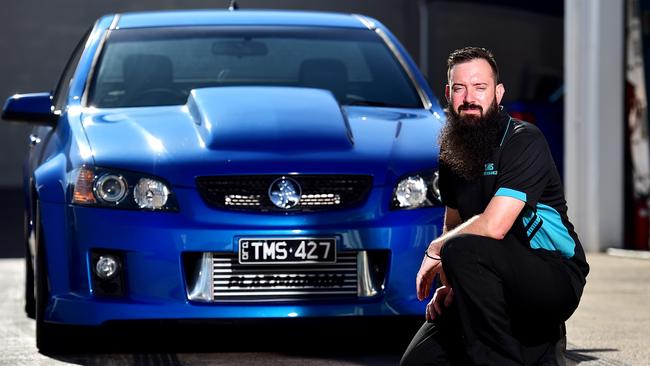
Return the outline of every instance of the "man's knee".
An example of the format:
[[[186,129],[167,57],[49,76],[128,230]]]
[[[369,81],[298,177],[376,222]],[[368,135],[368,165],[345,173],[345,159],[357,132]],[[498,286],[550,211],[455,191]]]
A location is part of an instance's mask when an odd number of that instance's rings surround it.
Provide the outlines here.
[[[459,234],[447,240],[441,251],[441,258],[443,263],[446,267],[451,266],[460,265],[464,263],[473,262],[479,257],[484,256],[485,252],[489,247],[487,241],[491,240],[489,238],[477,235],[469,234]]]

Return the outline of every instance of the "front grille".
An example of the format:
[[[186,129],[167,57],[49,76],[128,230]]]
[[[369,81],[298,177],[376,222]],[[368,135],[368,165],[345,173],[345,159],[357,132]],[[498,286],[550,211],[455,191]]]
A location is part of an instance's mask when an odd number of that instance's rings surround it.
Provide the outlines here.
[[[348,253],[338,253],[336,263],[310,264],[288,264],[260,265],[240,264],[236,256],[231,254],[214,253],[212,258],[213,268],[213,302],[252,300],[258,301],[269,300],[298,300],[328,298],[356,297],[358,293],[357,284],[357,252]]]
[[[365,201],[372,185],[372,177],[359,175],[294,175],[288,176],[300,185],[302,195],[296,206],[289,209],[279,208],[272,203],[268,193],[271,185],[274,181],[283,176],[273,175],[264,175],[262,176],[224,176],[200,177],[196,179],[197,186],[201,196],[207,204],[215,207],[233,210],[255,211],[262,212],[276,211],[287,212],[307,212],[346,208],[359,205]]]

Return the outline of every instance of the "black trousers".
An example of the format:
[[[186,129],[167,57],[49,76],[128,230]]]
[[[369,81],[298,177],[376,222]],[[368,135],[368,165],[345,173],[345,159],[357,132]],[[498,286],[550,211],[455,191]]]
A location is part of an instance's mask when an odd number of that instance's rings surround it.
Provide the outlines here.
[[[562,336],[564,322],[576,309],[582,289],[574,289],[570,276],[577,275],[570,268],[570,260],[562,257],[557,253],[544,250],[531,250],[510,234],[502,240],[473,235],[459,235],[446,242],[441,253],[443,267],[454,293],[453,304],[432,322],[424,324],[414,337],[402,358],[401,365],[540,365],[553,354],[555,345]]]

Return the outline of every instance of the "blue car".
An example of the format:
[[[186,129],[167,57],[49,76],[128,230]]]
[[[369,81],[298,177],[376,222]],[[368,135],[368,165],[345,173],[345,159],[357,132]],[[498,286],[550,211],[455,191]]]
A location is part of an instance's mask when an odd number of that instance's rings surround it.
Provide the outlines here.
[[[111,14],[98,19],[76,47],[53,93],[16,94],[5,101],[3,119],[33,124],[30,152],[24,166],[26,261],[26,312],[36,318],[36,338],[39,349],[54,348],[65,325],[94,327],[110,322],[142,320],[192,320],[424,316],[424,304],[416,299],[415,276],[428,243],[440,234],[443,214],[437,187],[437,136],[445,118],[423,76],[398,40],[379,21],[360,15],[310,12],[206,10]]]

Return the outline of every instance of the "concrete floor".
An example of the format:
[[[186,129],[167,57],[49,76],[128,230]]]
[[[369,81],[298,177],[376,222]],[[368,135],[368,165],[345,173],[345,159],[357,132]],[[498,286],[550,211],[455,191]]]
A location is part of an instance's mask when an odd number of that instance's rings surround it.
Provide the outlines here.
[[[650,365],[650,260],[646,259],[623,258],[604,254],[589,254],[588,259],[591,266],[591,272],[588,277],[587,284],[580,306],[567,323],[567,334],[570,345],[568,357],[583,361],[579,365],[597,361],[609,365]]]

